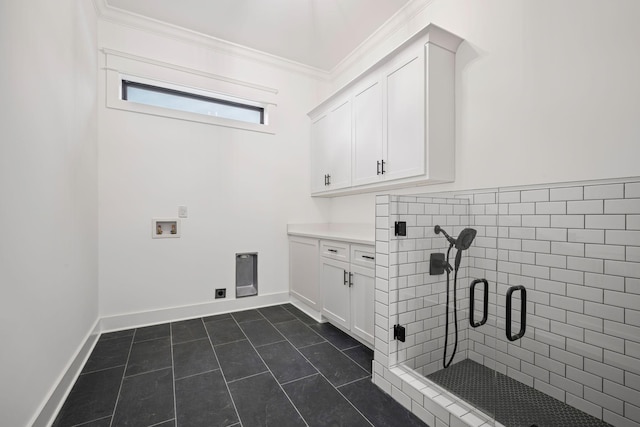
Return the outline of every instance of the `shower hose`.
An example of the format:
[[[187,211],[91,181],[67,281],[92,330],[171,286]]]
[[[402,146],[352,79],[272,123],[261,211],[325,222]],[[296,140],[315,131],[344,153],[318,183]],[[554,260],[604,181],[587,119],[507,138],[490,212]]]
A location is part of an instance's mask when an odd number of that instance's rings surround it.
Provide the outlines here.
[[[450,291],[450,266],[449,262],[451,249],[454,245],[450,245],[447,251],[446,260],[446,264],[449,268],[446,268],[446,304],[445,327],[445,340],[443,352],[443,365],[445,369],[449,367],[453,360],[457,349],[458,339],[457,303],[457,276],[458,270],[457,265],[454,271],[453,290],[453,307],[455,338],[453,350],[450,358],[447,362],[447,351],[449,327],[449,313],[450,301],[449,297]]]

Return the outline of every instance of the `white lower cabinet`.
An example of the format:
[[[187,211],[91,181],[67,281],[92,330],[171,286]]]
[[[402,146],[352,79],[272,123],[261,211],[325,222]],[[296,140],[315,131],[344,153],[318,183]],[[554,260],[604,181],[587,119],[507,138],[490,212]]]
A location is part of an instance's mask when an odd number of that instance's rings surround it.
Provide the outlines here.
[[[349,329],[351,320],[350,311],[350,289],[348,283],[350,266],[348,263],[322,257],[321,262],[321,276],[320,280],[323,296],[322,314],[328,318],[334,323],[345,328]]]
[[[351,324],[350,329],[353,334],[372,345],[374,345],[374,308],[375,278],[374,269],[366,268],[355,265],[351,265],[352,282],[351,291]]]
[[[289,268],[290,294],[316,312],[320,311],[322,307],[321,297],[318,282],[318,271],[319,243],[318,239],[290,236],[289,239]]]
[[[373,346],[374,342],[374,316],[375,268],[374,247],[328,241],[320,241],[320,287],[322,295],[322,315],[337,326],[351,332],[353,336]]]

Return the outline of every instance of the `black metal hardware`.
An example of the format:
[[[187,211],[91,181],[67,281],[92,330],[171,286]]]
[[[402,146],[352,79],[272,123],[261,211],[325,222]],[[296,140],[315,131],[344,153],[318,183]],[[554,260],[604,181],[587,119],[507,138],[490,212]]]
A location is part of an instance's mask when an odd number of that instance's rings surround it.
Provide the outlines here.
[[[362,255],[362,259],[363,258],[367,259],[372,260],[376,259],[372,256]]]
[[[393,329],[394,333],[393,338],[398,340],[402,342],[405,342],[406,338],[406,332],[405,327],[402,326],[398,324],[396,324]]]
[[[381,162],[381,174],[384,175],[385,173],[384,164],[385,166],[385,162],[383,159]]]
[[[404,221],[396,221],[394,227],[395,232],[395,236],[406,236],[406,222]]]
[[[324,185],[327,186],[327,176],[325,173],[324,178]]]
[[[526,291],[525,286],[519,285],[517,286],[513,286],[508,289],[506,296],[506,334],[507,338],[511,341],[515,341],[523,337],[525,333],[526,325]],[[521,308],[520,331],[515,335],[511,335],[511,322],[512,300],[512,293],[518,290],[522,291],[521,292]]]
[[[352,287],[353,285],[353,273],[350,272],[349,275],[349,287]]]
[[[348,272],[346,270],[342,270],[344,271],[343,281],[345,282],[342,284],[347,285],[348,282],[346,281],[348,280],[347,277]]]
[[[489,290],[488,281],[485,279],[476,279],[471,282],[470,288],[470,310],[469,315],[470,325],[475,328],[481,326],[486,323],[488,316],[488,302]],[[478,283],[484,283],[483,302],[483,314],[482,318],[479,323],[474,321],[474,315],[475,293],[475,288]]]
[[[380,175],[381,171],[380,173],[380,168],[381,164],[380,161],[377,161],[377,175]]]
[[[339,252],[335,249],[328,249],[328,252],[336,253]]]
[[[445,253],[430,253],[430,258],[429,275],[439,275],[444,274],[445,270],[447,264],[445,260]]]
[[[330,185],[331,183],[331,175],[329,174],[327,174],[327,185]]]

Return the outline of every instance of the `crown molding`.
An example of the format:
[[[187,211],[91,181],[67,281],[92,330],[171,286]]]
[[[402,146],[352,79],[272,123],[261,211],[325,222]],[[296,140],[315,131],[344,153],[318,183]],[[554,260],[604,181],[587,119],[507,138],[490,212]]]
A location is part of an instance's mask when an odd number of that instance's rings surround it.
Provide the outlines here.
[[[254,49],[217,38],[198,32],[160,21],[110,6],[106,0],[93,0],[97,13],[98,19],[150,33],[157,34],[179,41],[195,44],[216,52],[247,59],[301,74],[323,81],[327,81],[331,78],[329,72]]]
[[[405,29],[410,22],[436,0],[411,0],[391,17],[333,68],[328,71],[293,61],[198,32],[123,10],[109,5],[106,0],[93,0],[98,19],[147,32],[164,36],[175,40],[199,45],[216,52],[252,60],[327,82],[335,81],[343,73],[355,65],[378,47],[384,40]],[[371,58],[371,64],[375,63],[379,58]],[[381,52],[379,57],[383,57],[385,53]]]

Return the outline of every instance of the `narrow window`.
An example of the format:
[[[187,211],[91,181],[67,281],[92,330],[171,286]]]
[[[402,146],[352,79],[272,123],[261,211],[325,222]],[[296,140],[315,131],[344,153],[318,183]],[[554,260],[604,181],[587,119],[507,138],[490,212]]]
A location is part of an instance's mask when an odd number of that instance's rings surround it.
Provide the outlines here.
[[[126,80],[122,80],[122,100],[171,109],[251,123],[264,124],[264,108],[239,102],[216,98],[162,87]]]

